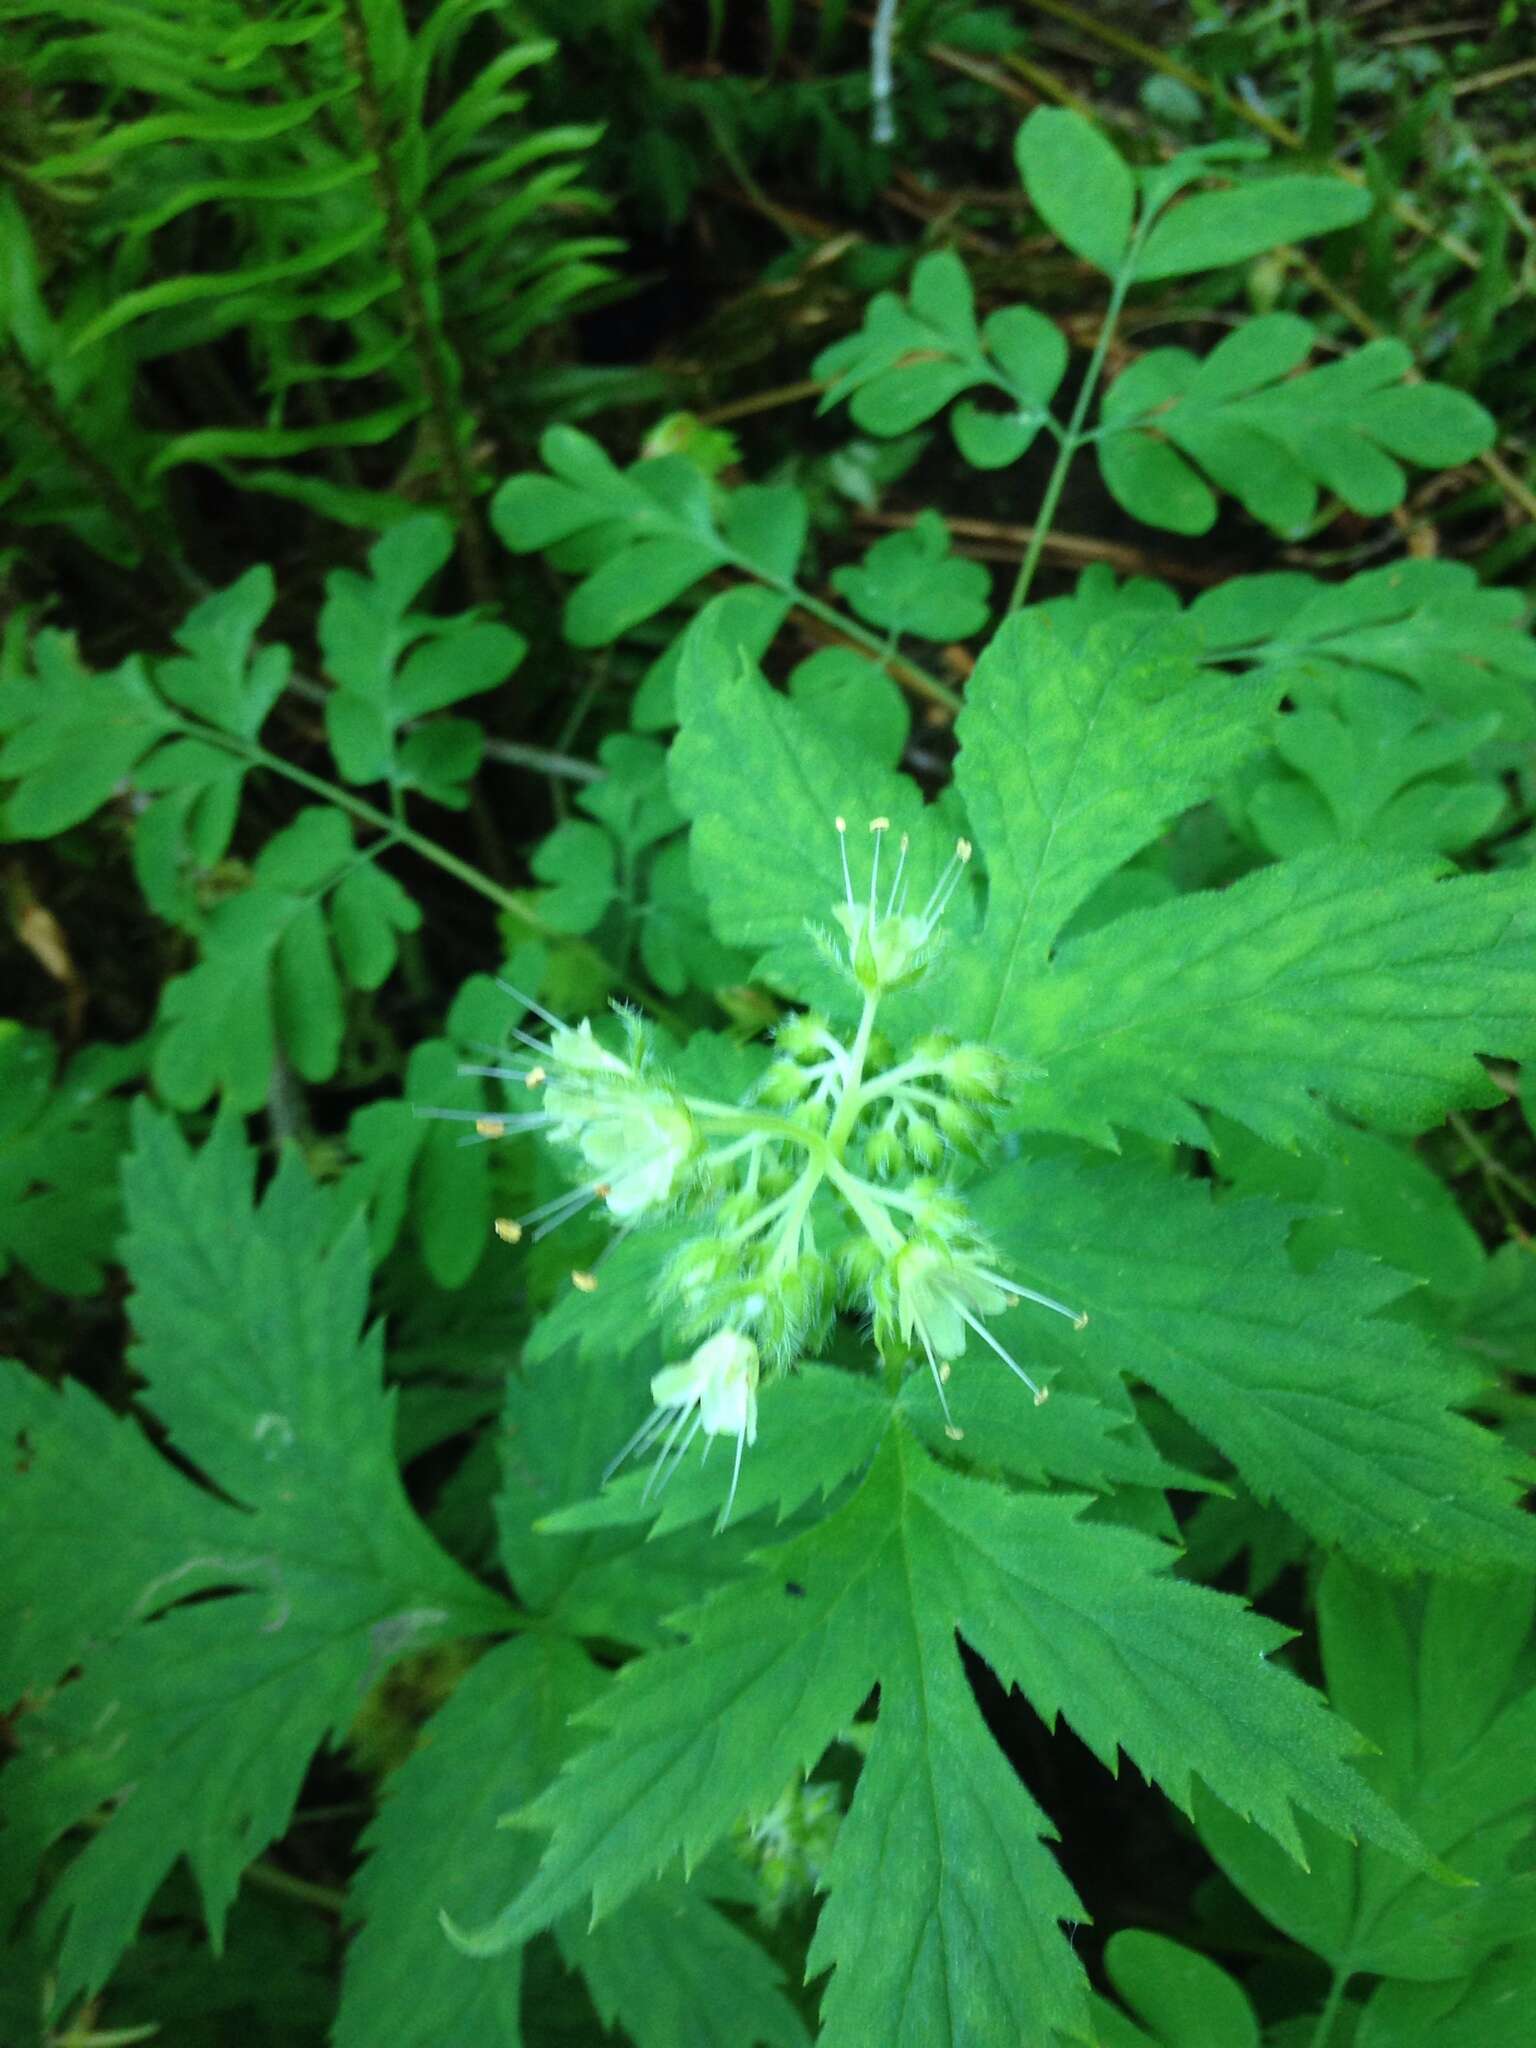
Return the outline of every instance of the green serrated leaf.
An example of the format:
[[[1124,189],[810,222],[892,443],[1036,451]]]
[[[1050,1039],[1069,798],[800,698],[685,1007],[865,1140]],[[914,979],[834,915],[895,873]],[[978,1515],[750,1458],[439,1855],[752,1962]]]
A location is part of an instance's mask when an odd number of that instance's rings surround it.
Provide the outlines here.
[[[1004,1168],[977,1200],[1020,1282],[1068,1300],[1090,1318],[1084,1330],[1057,1337],[1055,1324],[1035,1310],[1019,1341],[1026,1363],[1074,1359],[1148,1382],[1231,1460],[1260,1500],[1277,1500],[1312,1534],[1386,1570],[1488,1571],[1536,1557],[1536,1532],[1511,1506],[1513,1457],[1494,1435],[1448,1412],[1451,1403],[1476,1399],[1481,1376],[1456,1366],[1409,1325],[1376,1314],[1405,1290],[1405,1279],[1353,1255],[1339,1254],[1304,1277],[1288,1266],[1283,1247],[1295,1212],[1266,1201],[1213,1203],[1207,1188],[1121,1165],[1087,1166],[1065,1157]]]
[[[1082,617],[1055,619],[1032,611],[1004,626],[978,663],[957,728],[962,747],[955,775],[988,865],[989,903],[984,938],[962,967],[964,995],[950,994],[950,1019],[984,1039],[1019,1040],[1032,1002],[1030,987],[1067,919],[1105,878],[1192,804],[1259,743],[1271,692],[1200,673],[1179,630],[1155,618],[1097,625]]]
[[[1202,1145],[1208,1136],[1196,1102],[1233,1116],[1273,1144],[1330,1147],[1339,1131],[1328,1104],[1388,1132],[1409,1133],[1433,1123],[1452,1107],[1495,1099],[1477,1053],[1520,1056],[1531,1043],[1536,1003],[1536,881],[1521,873],[1440,879],[1417,862],[1329,853],[1303,856],[1250,875],[1218,895],[1198,893],[1125,916],[1062,947],[1051,976],[1035,984],[1027,1013],[998,1019],[1003,1040],[1047,1066],[1049,1080],[1030,1085],[1022,1103],[1029,1120],[1106,1139],[1114,1125]]]
[[[64,1931],[58,1998],[100,1986],[177,1857],[189,1858],[216,1939],[243,1868],[286,1826],[313,1750],[348,1725],[364,1688],[403,1650],[499,1627],[505,1610],[437,1548],[407,1506],[394,1461],[377,1334],[364,1336],[368,1270],[363,1233],[290,1156],[259,1206],[251,1199],[255,1160],[229,1123],[194,1155],[167,1121],[140,1104],[126,1181],[136,1354],[144,1401],[183,1458],[217,1478],[220,1495],[202,1492],[167,1467],[130,1422],[109,1420],[88,1395],[53,1396],[14,1370],[4,1380],[8,1433],[24,1430],[33,1454],[11,1488],[28,1555],[45,1565],[50,1543],[68,1542],[71,1566],[49,1580],[48,1608],[19,1639],[14,1677],[35,1688],[72,1652],[86,1669],[26,1717],[26,1750],[7,1776],[7,1804],[43,1842],[113,1801],[113,1810],[49,1896],[45,1924]],[[110,1508],[92,1511],[93,1488],[113,1487]]]
[[[551,1636],[528,1636],[493,1648],[461,1682],[450,1700],[432,1718],[415,1753],[388,1780],[383,1808],[363,1839],[368,1855],[352,1890],[351,1907],[362,1923],[349,1948],[334,2036],[336,2048],[371,2048],[387,2037],[403,2048],[435,2048],[446,2039],[490,2042],[509,2048],[521,2044],[522,1956],[514,1951],[477,1965],[468,1963],[443,1936],[441,1913],[469,1922],[494,1909],[519,1858],[531,1875],[534,1845],[497,1828],[502,1815],[536,1796],[554,1776],[571,1746],[570,1717],[601,1692],[603,1677],[576,1645]]]
[[[696,1865],[740,1811],[761,1807],[845,1725],[877,1681],[882,1705],[868,1761],[826,1877],[829,1891],[809,1967],[837,1966],[824,2011],[824,2042],[946,2042],[1029,2037],[1080,2014],[1081,1981],[1054,1921],[1081,1913],[1039,1843],[1049,1825],[982,1736],[955,1647],[958,1628],[1051,1724],[1061,1712],[1107,1763],[1122,1749],[1186,1806],[1197,1775],[1293,1847],[1292,1800],[1416,1855],[1412,1839],[1342,1761],[1357,1744],[1296,1681],[1263,1661],[1283,1634],[1220,1597],[1163,1576],[1170,1553],[1141,1536],[1083,1522],[1078,1497],[1012,1496],[944,1471],[897,1425],[853,1498],[808,1533],[762,1554],[760,1579],[726,1591],[685,1620],[688,1643],[632,1662],[590,1717],[599,1735],[525,1817],[555,1831],[539,1874],[496,1922],[465,1945],[493,1954],[591,1894],[599,1918],[679,1854]],[[895,1838],[906,1850],[893,1865],[884,1847]]]
[[[1346,1974],[1367,1972],[1399,1980],[1465,1979],[1503,1943],[1526,1933],[1536,1901],[1536,1882],[1526,1866],[1536,1749],[1536,1699],[1524,1661],[1533,1611],[1529,1573],[1499,1577],[1478,1586],[1435,1580],[1426,1590],[1398,1587],[1336,1560],[1321,1579],[1319,1610],[1325,1676],[1332,1701],[1376,1746],[1363,1772],[1465,1884],[1459,1887],[1408,1873],[1367,1845],[1347,1845],[1307,1828],[1310,1874],[1305,1884],[1232,1816],[1201,1808],[1201,1835],[1227,1874],[1266,1917]]]

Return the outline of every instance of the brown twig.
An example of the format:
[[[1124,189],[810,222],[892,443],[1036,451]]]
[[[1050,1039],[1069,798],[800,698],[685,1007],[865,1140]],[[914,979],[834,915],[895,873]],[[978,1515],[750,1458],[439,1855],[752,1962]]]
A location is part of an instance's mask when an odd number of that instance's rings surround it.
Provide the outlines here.
[[[1130,544],[1052,530],[1043,543],[1043,550],[1070,563],[1104,562],[1124,575],[1152,575],[1200,588],[1211,587],[1226,579],[1229,569],[1218,564],[1200,564],[1164,558]],[[1034,539],[1036,529],[1030,525],[999,522],[962,515],[946,515],[946,524],[953,535],[976,544],[961,551],[981,559],[1019,561]],[[915,523],[916,514],[861,508],[854,513],[854,523],[889,530],[906,529]]]

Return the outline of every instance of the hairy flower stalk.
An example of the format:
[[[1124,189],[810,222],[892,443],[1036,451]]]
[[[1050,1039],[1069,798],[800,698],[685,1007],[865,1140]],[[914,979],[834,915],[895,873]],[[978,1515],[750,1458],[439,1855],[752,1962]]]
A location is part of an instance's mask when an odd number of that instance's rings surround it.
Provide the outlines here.
[[[860,995],[860,1011],[850,1036],[811,1011],[788,1016],[775,1033],[775,1056],[743,1102],[722,1102],[681,1089],[656,1059],[650,1031],[632,1011],[617,1010],[619,1044],[608,1045],[585,1019],[573,1028],[510,990],[545,1025],[547,1036],[512,1030],[526,1057],[462,1070],[539,1097],[538,1108],[494,1115],[462,1112],[475,1123],[471,1141],[539,1130],[578,1171],[572,1187],[523,1216],[496,1223],[505,1241],[541,1237],[595,1203],[624,1231],[671,1214],[695,1219],[698,1229],[666,1260],[657,1285],[656,1308],[692,1351],[651,1378],[652,1412],[608,1468],[655,1448],[646,1496],[668,1482],[698,1436],[734,1438],[736,1455],[722,1526],[735,1500],[744,1449],[756,1441],[758,1382],[817,1352],[839,1311],[863,1317],[891,1374],[927,1364],[950,1436],[957,1438],[946,1386],[973,1339],[997,1355],[1041,1403],[1050,1392],[1009,1353],[988,1322],[1026,1300],[1083,1326],[1086,1316],[1005,1274],[945,1169],[982,1152],[1007,1093],[1007,1064],[989,1048],[929,1033],[896,1054],[875,1030],[882,999],[923,979],[941,947],[941,920],[966,876],[972,847],[962,838],[920,909],[909,907],[909,838],[901,836],[894,861],[883,859],[888,819],[870,821],[868,887],[856,889],[844,818],[836,823],[844,894],[832,912],[839,934],[814,933],[820,948]],[[573,1282],[592,1292],[595,1276],[578,1272]]]

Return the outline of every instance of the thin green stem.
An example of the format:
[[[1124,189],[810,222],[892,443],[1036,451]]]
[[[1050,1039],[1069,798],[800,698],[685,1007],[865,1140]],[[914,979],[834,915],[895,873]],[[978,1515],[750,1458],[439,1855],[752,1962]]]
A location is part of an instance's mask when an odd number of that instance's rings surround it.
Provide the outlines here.
[[[791,579],[766,578],[750,560],[734,555],[729,557],[732,568],[790,599],[796,606],[869,651],[881,665],[898,671],[912,691],[955,713],[963,706],[960,696],[908,657],[894,655],[883,638],[849,615],[822,600]]]
[[[552,937],[556,934],[510,892],[483,872],[420,833],[348,791],[289,762],[254,743],[207,727],[187,725],[184,729],[286,779],[384,833],[450,875],[538,935]]]
[[[1354,1973],[1352,1968],[1346,1964],[1340,1964],[1335,1968],[1328,1995],[1312,2037],[1311,2048],[1328,2048],[1347,1986]]]
[[[1114,284],[1100,331],[1065,431],[1034,523],[1031,537],[1008,605],[1010,614],[1026,603],[1041,555],[1051,532],[1057,507],[1073,462],[1086,437],[1084,427],[1118,323],[1120,313],[1137,265],[1150,218],[1144,218],[1133,236]]]
[[[854,1041],[850,1047],[846,1081],[839,1104],[827,1133],[827,1143],[834,1157],[840,1158],[843,1147],[856,1122],[862,1105],[860,1098],[864,1067],[868,1054],[879,997],[878,993],[867,993]]]

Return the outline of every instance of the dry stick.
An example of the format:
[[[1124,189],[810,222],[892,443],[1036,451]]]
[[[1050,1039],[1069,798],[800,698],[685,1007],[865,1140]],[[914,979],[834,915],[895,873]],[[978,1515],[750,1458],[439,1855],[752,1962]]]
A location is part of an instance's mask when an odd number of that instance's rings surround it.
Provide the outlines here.
[[[1224,580],[1229,572],[1222,567],[1177,561],[1152,554],[1136,546],[1053,530],[1045,537],[1044,550],[1074,563],[1104,562],[1125,574],[1149,574],[1199,587],[1211,587]],[[1037,529],[1031,525],[999,522],[961,515],[946,515],[946,523],[954,535],[989,545],[992,559],[1018,559],[1034,540]],[[854,513],[855,524],[892,530],[907,529],[915,524],[916,514],[888,512],[870,509]]]
[[[1451,87],[1451,98],[1457,98],[1478,93],[1529,75],[1536,71],[1536,56],[1497,67],[1458,82]]]
[[[395,165],[382,116],[380,94],[359,0],[343,0],[345,45],[358,83],[357,110],[365,148],[375,159],[374,183],[383,215],[389,256],[400,277],[410,336],[419,364],[431,421],[468,566],[471,585],[479,602],[495,602],[495,591],[479,519],[454,422],[452,404],[411,241]]]

